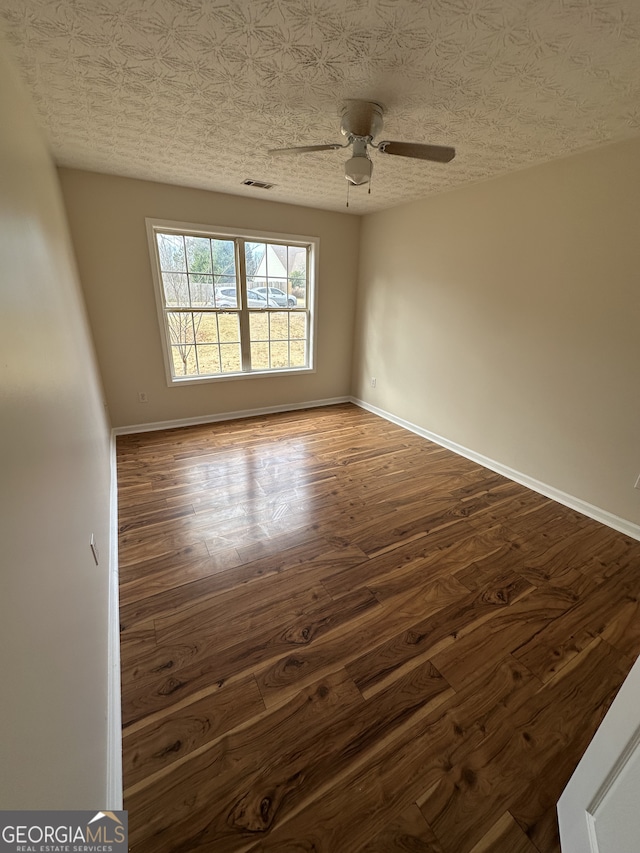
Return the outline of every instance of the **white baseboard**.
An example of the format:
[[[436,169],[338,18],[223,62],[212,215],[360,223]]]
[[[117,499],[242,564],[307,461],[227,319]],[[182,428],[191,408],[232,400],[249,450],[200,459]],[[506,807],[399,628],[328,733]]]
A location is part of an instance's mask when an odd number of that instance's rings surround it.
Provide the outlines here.
[[[107,705],[107,776],[106,787],[107,801],[104,807],[113,811],[122,810],[123,804],[122,731],[120,661],[120,632],[118,574],[117,484],[115,437],[112,433],[110,452],[111,483],[110,488],[110,534],[109,557],[108,642],[108,682]]]
[[[140,424],[113,428],[113,435],[122,435],[184,427],[203,424],[220,422],[264,415],[340,404],[353,401],[351,397],[346,396],[327,399],[245,410],[187,418]]]
[[[635,539],[640,540],[640,525],[636,524],[542,482],[456,443],[357,398],[351,397],[351,402],[364,409],[475,462],[520,484]]]

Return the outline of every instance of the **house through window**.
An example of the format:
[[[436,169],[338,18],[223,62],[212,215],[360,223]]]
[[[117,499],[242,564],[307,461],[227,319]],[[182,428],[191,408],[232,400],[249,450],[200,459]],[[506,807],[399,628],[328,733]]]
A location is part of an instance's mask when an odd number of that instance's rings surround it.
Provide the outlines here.
[[[315,272],[318,242],[315,238],[261,233],[239,234],[222,229],[147,220],[154,283],[164,349],[167,377],[170,384],[250,375],[313,370],[313,319]]]

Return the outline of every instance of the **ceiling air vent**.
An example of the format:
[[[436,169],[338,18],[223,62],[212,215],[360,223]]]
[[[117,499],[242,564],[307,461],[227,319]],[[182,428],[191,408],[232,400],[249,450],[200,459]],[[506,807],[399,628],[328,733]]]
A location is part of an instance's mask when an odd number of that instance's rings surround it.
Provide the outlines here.
[[[273,184],[261,181],[249,179],[245,179],[241,184],[250,187],[265,189],[270,189],[274,186]]]

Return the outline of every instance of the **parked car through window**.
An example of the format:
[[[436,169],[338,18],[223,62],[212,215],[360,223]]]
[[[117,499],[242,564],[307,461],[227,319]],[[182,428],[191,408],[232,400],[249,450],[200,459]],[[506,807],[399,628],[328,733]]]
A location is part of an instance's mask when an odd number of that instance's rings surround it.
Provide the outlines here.
[[[278,288],[261,286],[255,288],[255,291],[266,298],[270,306],[289,307],[297,307],[297,299],[294,295],[288,294]]]

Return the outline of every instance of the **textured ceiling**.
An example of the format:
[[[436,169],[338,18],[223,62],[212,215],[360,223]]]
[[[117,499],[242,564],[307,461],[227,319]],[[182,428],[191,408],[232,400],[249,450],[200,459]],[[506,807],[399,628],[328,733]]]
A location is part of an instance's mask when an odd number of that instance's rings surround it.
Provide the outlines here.
[[[268,148],[341,141],[339,111],[344,98],[367,98],[385,106],[385,126],[379,138],[452,145],[458,153],[448,166],[373,153],[374,171],[370,196],[365,188],[351,188],[349,211],[358,213],[375,210],[640,133],[640,3],[636,0],[277,0],[0,0],[0,22],[31,93],[58,164],[336,210],[346,209],[345,150],[281,158],[268,155]],[[276,184],[270,191],[241,187],[247,177]]]

